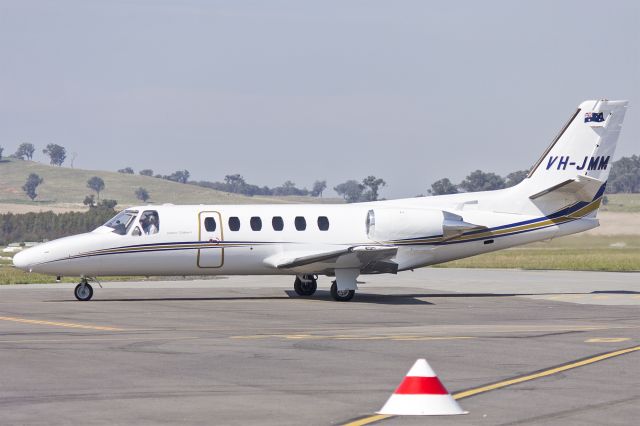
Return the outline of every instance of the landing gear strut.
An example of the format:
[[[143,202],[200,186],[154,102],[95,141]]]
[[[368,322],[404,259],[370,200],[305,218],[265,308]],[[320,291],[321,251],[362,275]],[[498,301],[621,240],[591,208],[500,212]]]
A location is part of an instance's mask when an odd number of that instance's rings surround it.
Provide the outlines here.
[[[75,287],[74,294],[77,300],[82,301],[87,301],[91,299],[93,295],[93,289],[86,278],[82,278],[80,283]]]
[[[315,292],[317,288],[317,275],[303,275],[301,276],[297,276],[294,283],[294,289],[296,293],[300,296],[306,296],[304,297],[312,296]]]
[[[338,286],[336,281],[333,281],[330,290],[331,295],[335,301],[344,302],[349,301],[353,298],[355,294],[355,290],[338,290]]]

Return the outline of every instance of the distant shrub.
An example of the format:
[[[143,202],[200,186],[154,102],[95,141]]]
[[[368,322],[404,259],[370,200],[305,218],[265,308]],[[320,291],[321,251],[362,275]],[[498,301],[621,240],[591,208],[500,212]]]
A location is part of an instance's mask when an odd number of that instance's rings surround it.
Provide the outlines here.
[[[37,197],[36,188],[45,180],[35,173],[31,173],[28,177],[25,183],[22,188],[23,190],[32,201]]]
[[[143,202],[147,202],[147,201],[150,197],[149,193],[145,188],[141,187],[140,187],[135,191],[135,195],[137,199]]]
[[[28,160],[32,160],[35,149],[34,145],[30,143],[21,143],[13,156],[16,158],[23,160],[28,159]]]

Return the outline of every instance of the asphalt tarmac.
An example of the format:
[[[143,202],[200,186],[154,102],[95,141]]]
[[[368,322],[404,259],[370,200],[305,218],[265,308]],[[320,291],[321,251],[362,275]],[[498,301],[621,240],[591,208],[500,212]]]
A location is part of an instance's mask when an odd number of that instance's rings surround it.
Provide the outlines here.
[[[488,425],[503,424],[624,425],[637,424],[640,411],[640,274],[618,273],[425,269],[392,276],[364,276],[353,302],[333,302],[328,292],[329,279],[321,277],[317,294],[309,299],[295,296],[290,277],[223,277],[211,280],[103,284],[104,288],[96,287],[92,302],[76,302],[68,284],[0,286],[0,423],[5,424],[322,424],[369,423],[417,358],[426,358],[450,392],[459,396],[466,390],[477,390],[458,401],[470,414],[452,417],[391,417],[378,424]],[[523,381],[507,386],[514,377],[524,377]]]

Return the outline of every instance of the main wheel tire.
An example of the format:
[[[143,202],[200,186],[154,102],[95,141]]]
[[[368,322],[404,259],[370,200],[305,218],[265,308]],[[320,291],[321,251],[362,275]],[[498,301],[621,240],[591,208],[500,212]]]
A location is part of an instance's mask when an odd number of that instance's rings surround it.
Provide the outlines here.
[[[91,285],[87,283],[80,283],[75,287],[74,294],[77,300],[82,301],[87,301],[91,299],[93,295],[93,289]]]
[[[312,296],[315,292],[317,288],[317,279],[313,278],[306,281],[302,281],[299,277],[296,277],[294,284],[294,289],[297,294],[304,297]]]
[[[353,298],[355,294],[355,290],[338,290],[336,281],[334,281],[331,286],[330,292],[332,296],[335,301],[344,302],[349,301]]]

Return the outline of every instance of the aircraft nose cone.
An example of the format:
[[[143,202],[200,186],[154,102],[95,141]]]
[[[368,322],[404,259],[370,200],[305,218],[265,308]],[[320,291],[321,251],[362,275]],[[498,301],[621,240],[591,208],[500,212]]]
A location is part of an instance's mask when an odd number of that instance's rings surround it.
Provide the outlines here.
[[[24,270],[28,270],[31,263],[31,257],[27,250],[24,250],[17,253],[13,256],[13,264],[16,268]]]

